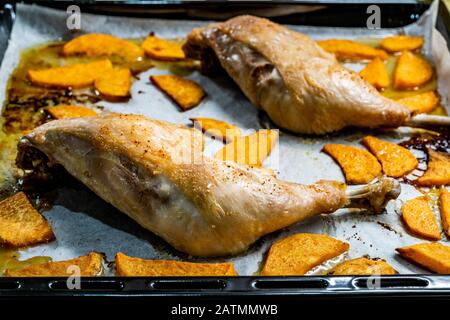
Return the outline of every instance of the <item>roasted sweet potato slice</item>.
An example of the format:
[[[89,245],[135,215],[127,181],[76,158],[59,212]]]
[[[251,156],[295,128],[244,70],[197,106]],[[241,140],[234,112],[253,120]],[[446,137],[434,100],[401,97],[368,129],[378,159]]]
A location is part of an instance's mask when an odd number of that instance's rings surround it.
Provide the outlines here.
[[[100,254],[95,252],[92,252],[87,255],[73,259],[64,261],[52,262],[30,266],[25,268],[10,270],[6,270],[5,275],[11,277],[66,277],[74,275],[76,271],[74,271],[73,267],[78,267],[80,272],[79,276],[97,276],[102,274],[103,270],[102,262],[104,257]]]
[[[273,244],[269,251],[266,261],[260,275],[269,276],[299,276],[304,274],[313,268],[328,260],[340,255],[349,249],[349,244],[333,238],[326,235],[316,234],[299,233],[278,241]]]
[[[440,208],[441,220],[443,229],[446,235],[450,237],[450,193],[449,191],[444,189],[445,190],[442,190],[439,198]]]
[[[63,47],[63,54],[68,56],[71,55],[84,55],[92,57],[109,56],[119,56],[129,61],[135,61],[144,56],[144,51],[138,44],[106,34],[95,34],[93,33],[80,36],[66,43]]]
[[[97,115],[97,112],[93,109],[82,106],[64,105],[58,105],[56,106],[48,107],[45,109],[53,118],[58,119],[71,118],[84,117],[88,117]]]
[[[426,92],[408,97],[402,98],[395,101],[402,104],[408,107],[412,112],[417,113],[427,113],[431,112],[435,110],[439,103],[439,98],[434,91]]]
[[[413,51],[419,49],[423,46],[424,41],[423,37],[418,37],[403,35],[398,35],[396,36],[386,37],[381,41],[380,46],[384,49],[389,52],[400,52],[406,50]]]
[[[434,186],[439,186],[446,185],[450,184],[450,155],[442,152],[438,152],[429,148],[427,149],[428,155],[428,166],[426,172],[421,176],[415,180],[415,184],[419,186],[425,186],[429,187]]]
[[[229,262],[225,263],[195,263],[170,260],[149,260],[126,256],[125,254],[118,252],[115,259],[116,267],[116,272],[117,276],[200,276],[236,276],[237,274],[233,264]]]
[[[440,240],[441,238],[440,230],[433,212],[431,209],[426,196],[422,196],[417,198],[407,201],[403,206],[401,210],[403,220],[412,233],[416,235],[427,239],[434,240]]]
[[[143,49],[144,49],[147,56],[153,59],[159,60],[172,61],[182,60],[186,58],[181,44],[174,41],[159,38],[153,35],[148,36],[142,44]]]
[[[397,89],[412,89],[423,85],[431,80],[433,76],[433,69],[431,65],[425,60],[421,57],[409,51],[403,51],[401,55],[398,59],[396,65],[394,73],[394,87]]]
[[[278,139],[278,130],[259,130],[253,134],[236,139],[224,147],[215,154],[215,159],[233,161],[240,164],[244,164],[258,167],[262,165],[263,161],[269,156]]]
[[[362,139],[363,143],[375,157],[379,160],[382,165],[382,168],[385,174],[392,177],[402,177],[416,168],[418,164],[418,162],[414,155],[406,148],[390,142],[382,140],[372,136],[368,136]]]
[[[236,126],[223,121],[218,120],[209,118],[191,118],[190,120],[194,122],[194,127],[209,135],[219,139],[223,140],[223,142],[230,142],[237,138],[241,135],[241,130]]]
[[[392,275],[397,273],[397,271],[385,261],[380,259],[370,259],[363,257],[355,259],[349,260],[339,264],[331,270],[328,274],[331,275]]]
[[[130,97],[130,89],[132,81],[132,74],[128,68],[114,68],[105,72],[99,77],[94,82],[95,87],[103,98],[107,100],[113,101],[122,100]]]
[[[388,54],[383,50],[374,48],[370,46],[350,40],[338,39],[329,39],[327,40],[322,40],[317,42],[323,49],[336,55],[337,59],[342,60],[356,60],[356,61],[373,59],[377,57],[384,60],[388,58]]]
[[[356,147],[338,144],[328,144],[324,146],[323,151],[330,155],[341,167],[344,173],[348,184],[365,184],[371,181],[381,173],[381,166],[375,157],[367,151]]]
[[[28,71],[28,79],[35,85],[56,88],[82,88],[91,86],[98,77],[108,70],[112,69],[112,64],[110,60],[101,60],[83,64],[74,64],[60,67],[56,67],[47,69],[31,70]]]
[[[50,225],[45,219],[31,204],[26,196],[23,192],[20,192],[0,202],[0,245],[8,247],[21,247],[44,243],[54,240],[55,236]]]
[[[368,82],[378,89],[382,89],[388,87],[390,84],[390,78],[384,63],[380,58],[377,57],[370,62],[366,66],[359,74]]]
[[[440,243],[422,243],[414,245],[400,248],[396,249],[402,256],[416,263],[421,266],[426,268],[432,271],[442,274],[450,274],[450,246],[444,245]]]
[[[159,75],[157,76],[151,76],[150,79],[155,86],[156,86],[168,96],[184,111],[191,109],[199,104],[205,95],[205,93],[200,85],[193,81],[188,79],[173,75]]]

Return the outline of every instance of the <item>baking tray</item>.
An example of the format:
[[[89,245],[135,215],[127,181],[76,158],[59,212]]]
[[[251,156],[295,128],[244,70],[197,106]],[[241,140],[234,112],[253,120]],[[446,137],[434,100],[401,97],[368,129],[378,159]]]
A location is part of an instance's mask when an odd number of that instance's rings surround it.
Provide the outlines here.
[[[299,277],[255,277],[243,276],[228,278],[213,278],[209,277],[195,278],[126,278],[116,277],[82,278],[80,290],[68,290],[64,279],[50,278],[0,278],[0,298],[25,297],[47,297],[51,296],[66,297],[168,297],[180,296],[189,297],[257,296],[312,297],[316,296],[329,297],[357,296],[362,297],[403,297],[407,296],[427,298],[450,297],[450,276],[425,275],[414,275],[381,276],[376,289],[369,288],[370,277],[307,276]],[[77,1],[83,12],[101,13],[110,15],[119,14],[129,16],[160,17],[167,19],[177,19],[184,18],[204,20],[222,20],[238,13],[259,14],[264,13],[274,20],[281,23],[321,26],[341,26],[364,27],[367,3],[336,3],[331,1],[305,2],[228,2],[217,1],[211,2],[197,2],[127,1],[123,2],[105,1]],[[400,4],[386,1],[378,3],[383,12],[382,27],[399,27],[415,22],[428,7],[428,4],[406,1]],[[0,19],[0,57],[5,51],[14,16],[15,3],[9,2],[2,8]],[[437,23],[437,27],[449,44],[450,30],[449,13],[441,2]],[[62,8],[75,2],[61,1],[39,1],[40,5]],[[299,6],[322,6],[321,14],[315,11],[307,12],[298,12]]]

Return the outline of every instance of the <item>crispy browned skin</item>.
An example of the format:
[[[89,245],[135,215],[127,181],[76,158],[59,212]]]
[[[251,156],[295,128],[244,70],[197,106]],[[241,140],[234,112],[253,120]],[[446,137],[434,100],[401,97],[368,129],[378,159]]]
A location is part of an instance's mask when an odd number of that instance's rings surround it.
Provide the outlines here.
[[[213,24],[203,29],[194,29],[189,36],[184,48],[188,57],[202,60],[205,66],[211,67],[212,62],[211,57],[219,61],[221,65],[240,87],[254,105],[266,111],[272,120],[281,127],[294,132],[320,134],[339,130],[347,126],[368,127],[397,127],[409,119],[410,115],[408,108],[380,95],[375,88],[362,79],[359,75],[347,69],[338,63],[333,54],[328,53],[307,36],[265,19],[251,16],[238,16],[223,23]]]
[[[281,181],[262,170],[239,164],[206,158],[201,162],[202,134],[199,130],[187,128],[135,115],[110,114],[102,116],[56,120],[40,126],[21,140],[19,147],[22,151],[29,147],[38,148],[54,162],[63,165],[67,171],[80,180],[102,198],[131,217],[144,227],[159,235],[180,251],[199,256],[217,256],[241,252],[261,236],[318,214],[332,212],[345,205],[347,201],[343,185],[337,182],[323,181],[308,186]],[[197,157],[194,163],[191,157],[191,144]],[[193,133],[200,138],[191,139]]]

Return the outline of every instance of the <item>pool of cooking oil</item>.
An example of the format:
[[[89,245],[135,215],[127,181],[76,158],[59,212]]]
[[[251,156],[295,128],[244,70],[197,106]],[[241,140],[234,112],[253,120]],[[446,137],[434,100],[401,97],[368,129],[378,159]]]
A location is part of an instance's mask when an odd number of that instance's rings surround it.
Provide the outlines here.
[[[18,251],[2,248],[0,248],[0,275],[3,275],[6,270],[16,270],[28,267],[45,263],[52,261],[51,257],[43,256],[37,256],[24,260],[20,260],[20,254]]]

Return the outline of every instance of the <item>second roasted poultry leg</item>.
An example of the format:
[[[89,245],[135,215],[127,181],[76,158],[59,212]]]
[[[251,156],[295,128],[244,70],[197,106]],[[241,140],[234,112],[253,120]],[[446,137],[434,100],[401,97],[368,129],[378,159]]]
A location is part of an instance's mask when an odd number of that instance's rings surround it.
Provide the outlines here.
[[[36,165],[46,165],[59,164],[103,199],[125,213],[145,228],[160,236],[177,249],[195,256],[218,256],[240,253],[261,236],[321,213],[330,213],[364,198],[379,209],[386,200],[398,196],[398,185],[391,180],[384,180],[378,184],[347,194],[345,184],[333,181],[323,181],[310,185],[303,185],[279,180],[262,170],[230,162],[202,157],[202,137],[199,131],[135,115],[110,114],[102,116],[57,120],[40,126],[22,138],[19,144],[18,166],[26,170],[34,170]],[[29,158],[44,153],[47,159],[41,162]]]
[[[376,127],[397,127],[405,124],[410,125],[418,124],[418,121],[409,122],[411,114],[408,108],[379,94],[377,90],[365,81],[357,74],[341,65],[332,54],[328,53],[307,36],[265,19],[252,16],[239,16],[222,23],[212,24],[204,28],[192,30],[183,49],[189,57],[202,60],[203,66],[209,68],[222,67],[240,87],[244,93],[255,106],[264,110],[276,125],[295,133],[322,134],[336,131],[348,126],[375,128]],[[449,125],[449,119],[445,117],[445,124]]]

